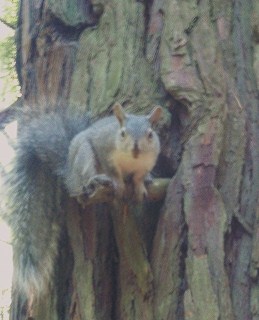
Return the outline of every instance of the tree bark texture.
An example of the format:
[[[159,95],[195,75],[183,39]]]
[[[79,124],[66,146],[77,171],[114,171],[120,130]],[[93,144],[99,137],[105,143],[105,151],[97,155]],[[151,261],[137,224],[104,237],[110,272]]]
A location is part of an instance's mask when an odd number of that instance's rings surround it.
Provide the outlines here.
[[[58,0],[21,0],[17,38],[18,47],[17,68],[22,87],[23,104],[31,110],[39,110],[43,113],[53,109],[72,110],[83,113],[89,111],[96,117],[107,114],[115,101],[119,101],[131,112],[147,112],[156,103],[163,105],[165,110],[164,122],[160,131],[162,150],[157,169],[161,176],[172,176],[164,203],[154,203],[136,207],[117,201],[114,206],[97,204],[83,209],[73,200],[64,198],[63,205],[66,220],[60,244],[60,255],[56,264],[55,278],[50,285],[49,294],[32,305],[32,319],[119,320],[259,320],[259,128],[258,124],[259,46],[259,3],[255,0],[242,1],[204,0],[199,1],[161,0],[148,1],[118,0]],[[12,308],[13,319],[25,319],[28,315],[28,304],[23,297],[14,296]]]

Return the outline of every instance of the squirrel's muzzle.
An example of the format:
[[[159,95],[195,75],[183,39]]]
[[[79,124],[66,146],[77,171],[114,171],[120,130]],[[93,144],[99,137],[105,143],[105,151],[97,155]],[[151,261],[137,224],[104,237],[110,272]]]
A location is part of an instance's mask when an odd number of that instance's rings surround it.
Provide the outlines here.
[[[134,143],[134,148],[132,150],[132,154],[134,158],[138,158],[140,151],[138,144],[138,143],[136,140]]]

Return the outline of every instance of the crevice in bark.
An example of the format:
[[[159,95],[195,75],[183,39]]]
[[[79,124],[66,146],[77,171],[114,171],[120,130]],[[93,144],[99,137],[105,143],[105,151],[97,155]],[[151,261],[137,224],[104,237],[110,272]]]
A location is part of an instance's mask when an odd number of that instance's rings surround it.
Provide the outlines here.
[[[64,228],[61,236],[59,248],[59,256],[56,265],[59,266],[59,269],[54,271],[56,274],[54,278],[55,280],[55,287],[57,291],[57,313],[60,319],[66,319],[66,315],[70,313],[69,312],[71,302],[72,282],[72,278],[71,278],[73,267],[73,259],[72,249],[70,245],[68,237],[67,230]],[[69,263],[66,262],[69,261]]]
[[[156,166],[154,170],[155,176],[164,177],[173,177],[176,172],[181,161],[183,150],[183,145],[182,140],[184,131],[188,121],[188,112],[186,107],[180,103],[171,98],[166,102],[170,105],[169,109],[171,122],[168,126],[162,128],[160,132],[161,148],[161,152]]]
[[[65,24],[62,20],[55,16],[53,14],[50,10],[47,10],[45,14],[46,15],[45,20],[45,24],[43,28],[49,29],[52,31],[47,33],[58,36],[63,41],[65,42],[76,41],[78,40],[82,32],[87,28],[91,28],[95,26],[97,24],[80,24],[76,26],[70,26]]]
[[[162,201],[157,201],[159,202],[148,202],[144,205],[143,210],[139,211],[144,211],[136,215],[136,219],[138,219],[138,224],[140,228],[141,232],[140,233],[145,244],[145,248],[147,252],[147,256],[149,261],[150,261],[153,244],[155,233],[157,226],[157,224],[159,220],[162,203]]]
[[[143,19],[144,27],[144,32],[143,36],[144,38],[145,44],[143,47],[144,51],[143,53],[145,57],[147,43],[149,27],[150,19],[151,15],[151,11],[153,3],[153,0],[135,0],[142,3],[143,3],[144,7],[144,15]]]
[[[188,26],[184,29],[184,33],[185,32],[187,36],[191,36],[190,35],[198,22],[200,18],[199,16],[195,16],[191,21]]]
[[[111,232],[113,239],[112,253],[110,259],[112,259],[112,270],[111,275],[112,279],[111,280],[112,284],[112,288],[111,293],[110,291],[112,305],[111,306],[111,319],[116,319],[117,309],[117,298],[120,293],[119,292],[118,287],[118,283],[119,263],[119,254],[115,238],[114,229],[113,224],[111,224],[112,232]]]
[[[201,70],[198,61],[194,61],[194,65],[196,70],[196,74],[199,80],[202,85],[203,91],[204,91],[204,95],[208,94],[206,87],[206,84]]]
[[[184,225],[182,228],[181,233],[179,237],[179,241],[181,241],[181,243],[179,253],[179,278],[181,282],[179,287],[178,306],[177,304],[176,314],[176,318],[179,319],[184,319],[184,295],[186,290],[188,286],[186,280],[187,282],[186,275],[186,259],[188,256],[188,225],[184,223]],[[182,197],[182,216],[184,216],[184,197]]]

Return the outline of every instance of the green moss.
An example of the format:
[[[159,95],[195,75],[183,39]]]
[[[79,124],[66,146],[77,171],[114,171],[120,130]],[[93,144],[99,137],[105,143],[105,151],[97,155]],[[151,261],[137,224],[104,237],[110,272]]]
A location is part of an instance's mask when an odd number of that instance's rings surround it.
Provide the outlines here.
[[[87,12],[86,14],[85,5],[83,1],[69,0],[48,0],[48,6],[52,13],[57,17],[65,24],[69,26],[75,26],[88,23],[89,18]]]
[[[70,97],[70,105],[74,106],[83,105],[82,109],[86,108],[94,114],[98,114],[102,113],[117,100],[121,102],[127,102],[131,109],[131,112],[144,110],[152,105],[157,97],[157,83],[154,81],[152,69],[146,60],[144,53],[144,34],[145,30],[144,25],[144,7],[143,3],[131,1],[125,1],[113,0],[111,4],[104,7],[104,12],[100,19],[98,26],[94,29],[86,29],[82,34],[79,41],[79,46],[74,71],[72,77],[72,83]]]
[[[197,257],[193,256],[192,260],[187,260],[187,271],[189,271],[189,275],[188,280],[193,304],[193,308],[195,311],[195,317],[190,319],[209,320],[219,320],[219,312],[217,302],[217,298],[213,290],[209,269],[208,260],[206,255]],[[186,309],[190,311],[190,306],[186,305]],[[185,296],[185,303],[187,300]],[[186,294],[189,292],[187,290]]]

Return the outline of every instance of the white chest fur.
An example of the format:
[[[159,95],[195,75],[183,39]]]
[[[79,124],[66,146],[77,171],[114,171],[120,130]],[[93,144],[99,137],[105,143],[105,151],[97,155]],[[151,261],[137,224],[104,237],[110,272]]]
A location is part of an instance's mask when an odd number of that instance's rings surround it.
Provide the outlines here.
[[[136,173],[145,175],[149,172],[151,171],[155,164],[156,160],[156,156],[152,153],[140,153],[137,158],[134,158],[132,153],[124,152],[116,150],[112,154],[110,160],[112,162],[112,166],[119,172],[123,175],[127,175],[129,174]]]

